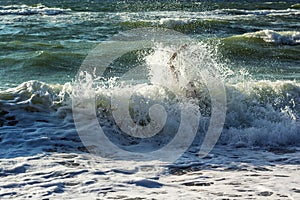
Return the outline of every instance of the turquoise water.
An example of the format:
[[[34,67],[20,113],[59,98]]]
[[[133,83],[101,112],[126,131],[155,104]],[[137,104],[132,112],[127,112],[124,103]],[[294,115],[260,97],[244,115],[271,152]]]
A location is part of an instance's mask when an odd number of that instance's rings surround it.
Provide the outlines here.
[[[52,113],[43,120],[49,121],[53,113],[59,112],[63,122],[70,113],[70,89],[77,73],[84,59],[97,45],[110,40],[116,34],[136,28],[152,27],[159,28],[165,28],[185,34],[206,47],[207,51],[212,51],[212,57],[222,71],[228,99],[228,109],[223,132],[222,143],[237,143],[242,141],[250,145],[298,145],[300,140],[299,132],[300,102],[300,5],[298,1],[168,1],[78,1],[74,0],[66,1],[8,1],[0,0],[0,101],[1,111],[5,110],[0,117],[0,124],[5,133],[7,127],[16,123],[15,130],[22,132],[24,125],[20,122],[33,113],[40,112]],[[164,55],[159,54],[159,50],[154,48],[147,53],[134,52],[108,66],[106,78],[117,78],[139,63],[138,57],[147,61],[149,54],[154,53],[152,59],[158,59]],[[110,98],[108,85],[112,83],[107,82],[97,88],[100,96],[97,106],[109,110],[109,102]],[[149,70],[138,71],[135,81],[139,82],[148,77]],[[16,122],[8,122],[5,116],[13,114]],[[104,124],[112,119],[100,117],[99,122]],[[199,105],[210,105],[209,101],[203,102],[200,98]],[[61,109],[68,107],[61,116]],[[187,58],[193,60],[193,56],[188,54]],[[154,92],[150,98],[156,99]],[[110,131],[114,126],[107,125]],[[40,130],[41,136],[46,131]]]
[[[300,1],[216,0],[42,0],[0,0],[0,199],[172,199],[299,199],[300,129]],[[177,78],[170,70],[168,62],[175,51],[179,53],[173,62]],[[153,34],[142,32],[154,30],[148,27],[156,28]],[[186,48],[179,49],[182,44],[188,44]],[[203,151],[210,154],[203,158]],[[167,35],[173,33],[171,40]]]
[[[140,27],[160,27],[169,28],[186,34],[199,40],[204,41],[219,49],[221,62],[228,62],[228,66],[233,69],[239,69],[244,68],[251,73],[254,77],[278,80],[278,79],[299,80],[299,49],[300,13],[298,1],[276,2],[262,2],[218,1],[214,2],[196,1],[156,1],[152,2],[132,1],[95,1],[91,2],[67,1],[0,1],[0,37],[0,63],[1,88],[8,88],[32,79],[52,83],[64,83],[71,80],[77,72],[78,68],[89,51],[99,42],[107,40],[113,35],[122,31]],[[260,37],[258,32],[269,30],[275,32]],[[277,34],[286,34],[287,39],[275,38]],[[266,41],[274,36],[275,40]],[[244,35],[251,33],[249,37]]]

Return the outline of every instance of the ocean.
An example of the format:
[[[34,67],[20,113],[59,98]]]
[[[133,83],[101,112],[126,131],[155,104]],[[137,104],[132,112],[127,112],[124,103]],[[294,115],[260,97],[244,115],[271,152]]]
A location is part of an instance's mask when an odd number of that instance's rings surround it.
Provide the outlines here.
[[[209,1],[187,0],[174,1],[150,0],[126,1],[90,0],[52,0],[0,0],[0,185],[0,199],[55,199],[60,198],[97,199],[167,199],[248,199],[299,199],[300,126],[300,1],[291,1]],[[173,61],[175,72],[169,69],[170,59],[175,51],[177,56]]]

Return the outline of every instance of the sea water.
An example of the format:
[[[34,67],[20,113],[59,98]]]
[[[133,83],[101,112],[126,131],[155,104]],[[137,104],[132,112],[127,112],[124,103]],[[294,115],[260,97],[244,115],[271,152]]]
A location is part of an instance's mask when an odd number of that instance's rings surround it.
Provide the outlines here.
[[[78,83],[82,83],[80,95],[95,93],[95,104],[96,116],[107,137],[121,148],[130,151],[145,153],[157,150],[171,141],[180,125],[180,105],[198,106],[201,116],[195,139],[192,146],[200,146],[210,122],[212,102],[207,86],[201,82],[201,69],[206,69],[217,72],[225,90],[226,98],[226,116],[217,146],[226,145],[233,148],[239,147],[268,149],[297,147],[300,143],[300,59],[300,4],[296,1],[243,2],[237,1],[76,1],[28,1],[0,0],[0,129],[1,159],[16,159],[54,152],[59,153],[71,152],[77,154],[86,153],[88,148],[84,146],[77,132],[72,113],[72,97]],[[181,47],[157,43],[150,48],[127,52],[108,65],[101,76],[93,76],[92,72],[88,73],[82,71],[82,64],[87,56],[97,45],[111,42],[115,36],[134,29],[147,27],[172,30],[191,38],[194,42],[175,59],[174,64],[180,72],[179,83],[173,80],[167,64],[172,53],[177,51]],[[156,103],[163,105],[168,115],[166,127],[156,136],[149,139],[136,138],[128,135],[118,127],[113,114],[114,108],[111,104],[113,93],[125,93],[138,84],[143,84],[144,88],[135,92],[129,103],[129,114],[135,123],[144,126],[150,123],[149,108]],[[187,95],[187,83],[191,80],[195,81],[193,88],[199,95]],[[128,77],[124,76],[129,71],[133,72]],[[154,86],[159,85],[170,90]],[[191,146],[188,151],[194,151]],[[89,84],[93,87],[84,87]]]

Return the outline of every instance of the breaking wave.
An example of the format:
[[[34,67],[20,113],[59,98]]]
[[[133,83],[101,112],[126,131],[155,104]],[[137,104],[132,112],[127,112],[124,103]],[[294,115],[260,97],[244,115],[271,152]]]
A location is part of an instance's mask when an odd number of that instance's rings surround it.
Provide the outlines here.
[[[224,128],[219,142],[239,146],[275,146],[300,145],[300,84],[294,81],[271,81],[263,80],[259,81],[251,80],[244,80],[239,83],[234,83],[225,78],[225,83],[227,99],[227,113]],[[23,83],[17,87],[6,90],[0,92],[0,126],[22,125],[22,121],[27,118],[33,113],[48,113],[48,118],[59,117],[63,120],[72,118],[71,96],[76,84],[71,83],[51,85],[37,81],[29,81]],[[164,105],[169,117],[170,123],[164,134],[164,139],[176,132],[176,128],[180,122],[177,115],[179,107],[178,106],[178,97],[180,102],[190,102],[198,106],[202,115],[199,126],[198,135],[204,135],[210,120],[211,103],[210,96],[205,85],[199,78],[194,80],[193,90],[198,95],[188,95],[189,89],[182,87],[175,91],[175,93],[148,83],[144,83],[145,88],[135,92],[130,101],[130,112],[131,116],[135,122],[141,125],[145,125],[149,123],[148,109],[151,105],[159,103]],[[130,90],[131,86],[122,81],[118,77],[104,78],[99,78],[95,81],[90,74],[82,74],[85,84],[93,84],[96,95],[96,110],[99,123],[103,126],[108,135],[113,135],[125,142],[127,146],[135,142],[139,143],[135,139],[123,140],[125,138],[115,124],[112,114],[111,98],[113,92],[120,93]],[[167,71],[157,71],[165,68],[158,67],[157,62],[162,58],[166,58],[165,54],[170,51],[163,51],[159,48],[145,57],[151,82],[161,83],[167,87],[174,85],[168,77]],[[181,73],[187,75],[195,75],[194,69],[185,68],[184,61],[176,64],[181,67]],[[6,120],[8,115],[14,115],[16,116],[16,125]],[[203,60],[200,67],[205,67],[211,65],[207,60]],[[82,88],[82,97],[90,92],[86,88]],[[185,80],[181,79],[182,86],[186,85]],[[228,70],[220,65],[218,69]],[[205,52],[205,46],[201,49]],[[184,56],[196,56],[186,54]]]

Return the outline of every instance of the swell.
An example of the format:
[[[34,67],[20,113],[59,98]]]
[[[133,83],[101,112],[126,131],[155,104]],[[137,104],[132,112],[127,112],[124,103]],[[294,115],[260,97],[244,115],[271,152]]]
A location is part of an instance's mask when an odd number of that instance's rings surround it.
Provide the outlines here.
[[[134,12],[129,14],[126,12],[119,12],[118,15],[121,21],[120,25],[125,28],[130,28],[145,27],[149,26],[169,28],[182,32],[190,34],[204,33],[206,32],[218,34],[222,33],[231,34],[240,34],[250,32],[254,32],[259,30],[270,29],[279,30],[278,26],[282,30],[298,30],[299,24],[300,11],[297,9],[286,8],[288,9],[248,9],[223,9],[205,10],[193,12],[188,11],[182,12],[177,11],[145,12]]]
[[[258,31],[254,32],[246,33],[242,35],[233,36],[229,38],[226,39],[228,40],[232,40],[236,39],[236,41],[241,41],[249,39],[254,39],[251,41],[259,43],[270,43],[276,45],[289,45],[291,46],[300,44],[300,32],[298,31],[283,31],[265,30],[261,30],[263,31]]]
[[[247,60],[251,61],[267,59],[270,61],[282,62],[282,66],[287,65],[283,62],[289,62],[289,64],[293,64],[293,62],[296,67],[298,65],[300,49],[299,47],[300,43],[300,32],[296,31],[286,31],[262,30],[263,31],[252,32],[233,36],[221,39],[219,44],[219,48],[220,52],[224,57],[235,60]]]
[[[126,29],[136,28],[149,27],[155,27],[172,29],[180,32],[189,34],[194,33],[213,33],[221,30],[226,31],[224,30],[230,31],[231,28],[228,25],[231,23],[228,21],[217,19],[192,20],[184,19],[176,19],[169,18],[165,19],[162,19],[158,22],[148,21],[130,21],[120,22],[120,26]]]

